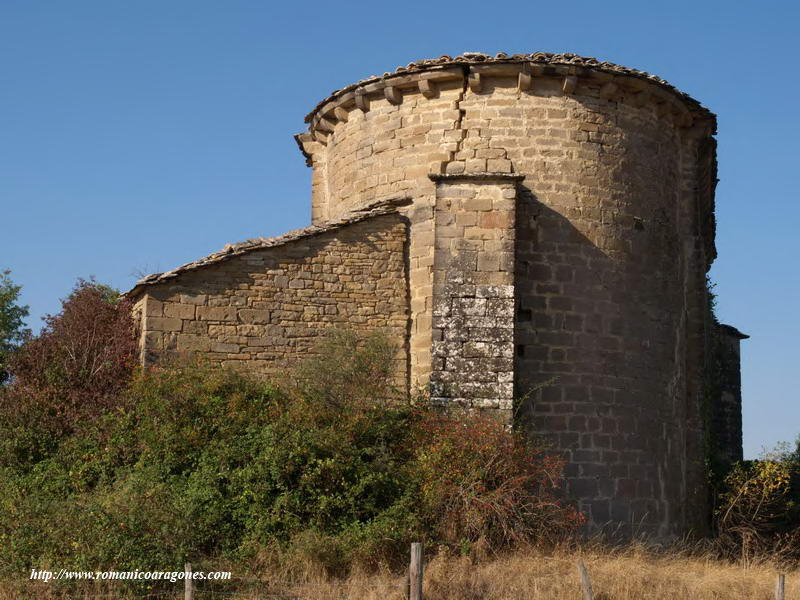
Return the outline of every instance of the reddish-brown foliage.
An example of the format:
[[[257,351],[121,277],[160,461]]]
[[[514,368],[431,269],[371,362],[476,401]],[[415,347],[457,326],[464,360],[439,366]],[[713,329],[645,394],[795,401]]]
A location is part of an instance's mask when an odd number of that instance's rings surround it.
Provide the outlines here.
[[[62,303],[62,311],[56,315],[48,315],[40,334],[26,342],[14,358],[11,365],[13,383],[5,401],[4,413],[12,410],[19,416],[35,419],[49,429],[63,433],[74,430],[79,421],[89,421],[122,400],[124,394],[120,393],[129,381],[136,362],[136,343],[130,302],[119,299],[115,291],[91,281],[79,280],[71,294]]]
[[[559,489],[562,482],[563,459],[545,452],[531,443],[522,433],[510,429],[489,416],[472,411],[437,413],[423,420],[419,431],[421,452],[418,461],[422,484],[421,494],[425,509],[438,529],[438,538],[453,544],[478,543],[492,549],[543,541],[560,541],[576,531],[585,522],[582,514],[559,499]]]

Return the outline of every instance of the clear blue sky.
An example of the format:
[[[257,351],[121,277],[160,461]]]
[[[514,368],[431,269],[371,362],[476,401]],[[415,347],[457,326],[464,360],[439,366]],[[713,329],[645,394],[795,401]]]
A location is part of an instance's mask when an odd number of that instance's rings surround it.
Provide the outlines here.
[[[745,455],[800,434],[798,339],[800,216],[796,178],[800,167],[796,39],[800,12],[795,2],[519,2],[281,2],[233,0],[72,0],[68,1],[1,0],[0,19],[0,268],[11,268],[37,328],[41,315],[55,311],[78,277],[89,277],[128,290],[139,273],[166,270],[247,237],[275,235],[309,223],[310,174],[291,136],[304,129],[303,116],[330,91],[413,60],[466,51],[504,52],[573,52],[646,70],[667,79],[718,113],[720,177],[717,200],[719,258],[711,273],[718,286],[720,318],[753,336],[743,344]]]

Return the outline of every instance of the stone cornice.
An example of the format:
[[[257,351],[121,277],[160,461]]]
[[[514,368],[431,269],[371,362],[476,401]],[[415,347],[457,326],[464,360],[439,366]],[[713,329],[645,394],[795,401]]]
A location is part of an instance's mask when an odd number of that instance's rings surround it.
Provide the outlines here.
[[[660,117],[671,115],[676,125],[683,128],[701,127],[709,136],[716,132],[716,116],[696,100],[655,75],[611,63],[572,54],[557,54],[538,52],[531,54],[517,54],[511,56],[501,53],[493,57],[480,53],[468,53],[455,57],[443,56],[437,59],[418,61],[381,76],[373,76],[336,91],[317,105],[305,119],[309,126],[308,133],[296,135],[297,142],[309,162],[316,144],[325,145],[329,134],[333,132],[337,123],[346,122],[350,111],[356,109],[368,112],[370,99],[383,98],[394,105],[402,103],[404,95],[418,93],[427,98],[436,98],[438,84],[457,81],[475,93],[483,93],[485,77],[516,77],[519,92],[535,93],[537,79],[557,78],[561,89],[565,95],[579,95],[586,89],[581,84],[589,84],[598,89],[593,94],[608,100],[618,99],[636,106],[654,105]]]

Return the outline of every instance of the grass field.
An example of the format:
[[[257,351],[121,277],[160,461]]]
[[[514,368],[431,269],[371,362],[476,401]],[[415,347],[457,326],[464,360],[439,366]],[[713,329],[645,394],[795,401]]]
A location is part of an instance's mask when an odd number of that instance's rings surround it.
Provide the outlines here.
[[[780,567],[767,560],[755,562],[746,567],[690,552],[655,553],[640,547],[633,546],[615,550],[596,548],[542,552],[535,549],[476,562],[466,558],[440,554],[431,558],[425,568],[425,600],[521,600],[582,599],[581,587],[576,562],[580,557],[590,573],[595,600],[773,600],[777,573],[782,572],[786,575],[786,598],[800,598],[800,570]],[[310,568],[295,568],[283,573],[256,573],[254,577],[239,576],[233,568],[233,581],[211,589],[198,585],[195,598],[231,598],[248,599],[273,598],[323,600],[399,600],[405,597],[405,577],[401,574],[385,572],[355,573],[346,579],[330,579]],[[0,599],[35,598],[147,598],[147,592],[123,593],[121,589],[108,586],[68,589],[59,584],[7,584],[0,586]],[[183,585],[179,583],[171,590],[153,590],[151,598],[183,598]],[[304,583],[287,583],[300,578]]]

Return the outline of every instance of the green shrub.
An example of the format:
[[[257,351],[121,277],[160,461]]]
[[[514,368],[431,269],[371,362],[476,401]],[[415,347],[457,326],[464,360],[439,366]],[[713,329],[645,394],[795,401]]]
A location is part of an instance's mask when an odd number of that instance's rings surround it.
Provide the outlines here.
[[[580,522],[578,514],[557,502],[551,491],[560,478],[561,462],[538,453],[504,426],[472,413],[444,414],[403,397],[392,378],[395,349],[378,336],[361,341],[351,334],[338,334],[280,385],[200,364],[136,373],[121,400],[86,427],[48,439],[49,451],[39,452],[25,427],[8,428],[4,448],[25,448],[0,460],[0,576],[18,576],[30,569],[56,565],[79,569],[174,569],[188,560],[231,561],[244,564],[274,556],[300,564],[315,564],[333,573],[345,572],[352,564],[397,564],[405,560],[409,541],[419,540],[463,550],[479,544],[495,549],[573,530]]]

